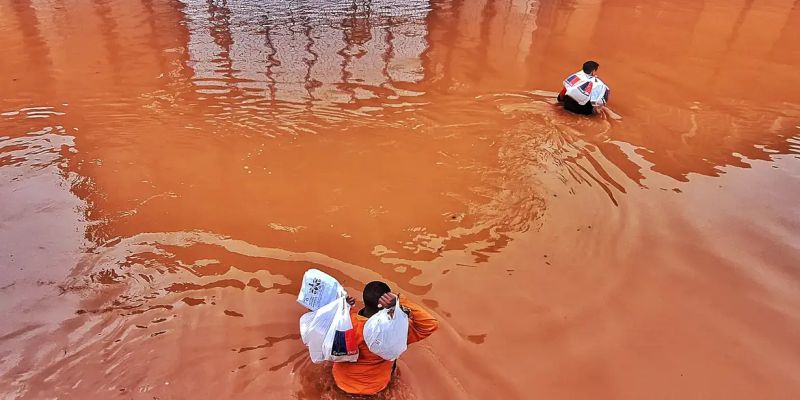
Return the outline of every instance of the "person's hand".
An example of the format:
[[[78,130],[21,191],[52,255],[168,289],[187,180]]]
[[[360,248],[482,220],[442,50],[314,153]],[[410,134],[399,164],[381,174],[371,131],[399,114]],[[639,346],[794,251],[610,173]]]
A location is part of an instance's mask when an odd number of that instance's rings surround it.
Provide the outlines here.
[[[378,303],[379,307],[386,309],[389,308],[394,307],[396,303],[398,296],[390,292],[384,294],[379,298]]]
[[[354,297],[347,295],[346,297],[346,301],[351,307],[355,305],[356,301]]]

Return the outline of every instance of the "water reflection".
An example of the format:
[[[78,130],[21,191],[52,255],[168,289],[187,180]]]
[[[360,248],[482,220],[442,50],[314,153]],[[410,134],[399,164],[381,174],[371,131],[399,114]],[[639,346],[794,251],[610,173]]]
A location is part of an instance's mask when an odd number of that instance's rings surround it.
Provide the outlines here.
[[[419,72],[415,67],[425,42],[415,39],[424,37],[424,17],[427,12],[424,2],[413,2],[400,7],[388,2],[347,2],[327,4],[325,14],[317,14],[313,10],[321,5],[310,3],[283,3],[263,4],[242,2],[222,3],[208,2],[208,18],[203,18],[200,4],[190,4],[187,12],[188,22],[192,36],[188,45],[197,84],[201,85],[200,93],[214,94],[214,88],[204,88],[206,82],[222,82],[244,89],[255,89],[248,93],[254,96],[267,92],[268,99],[294,103],[326,101],[348,102],[357,98],[372,97],[369,92],[392,80],[412,82],[420,79]]]

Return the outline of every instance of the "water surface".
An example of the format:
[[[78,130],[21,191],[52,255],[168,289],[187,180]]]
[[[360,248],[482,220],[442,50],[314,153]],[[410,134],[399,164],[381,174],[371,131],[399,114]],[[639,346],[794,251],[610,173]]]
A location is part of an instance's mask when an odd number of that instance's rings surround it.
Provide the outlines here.
[[[329,368],[309,363],[296,326],[303,309],[294,302],[303,271],[311,266],[331,273],[356,295],[367,281],[380,279],[431,310],[441,320],[441,330],[407,352],[399,362],[399,377],[383,398],[708,399],[792,399],[800,392],[800,207],[800,81],[795,70],[800,63],[800,5],[794,0],[633,2],[625,0],[343,1],[0,0],[0,181],[0,392],[3,398],[342,398],[332,389]],[[600,61],[600,76],[612,87],[611,108],[623,119],[587,118],[566,114],[552,103],[551,92],[588,57]]]

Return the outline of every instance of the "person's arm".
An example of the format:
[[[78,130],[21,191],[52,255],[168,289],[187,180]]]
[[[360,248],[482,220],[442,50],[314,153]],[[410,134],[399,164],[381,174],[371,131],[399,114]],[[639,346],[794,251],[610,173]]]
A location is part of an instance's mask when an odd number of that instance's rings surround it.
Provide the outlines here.
[[[401,297],[400,301],[401,309],[406,310],[409,317],[409,326],[407,343],[410,344],[424,339],[429,336],[438,329],[438,321],[426,310],[420,306],[405,299],[405,297]]]

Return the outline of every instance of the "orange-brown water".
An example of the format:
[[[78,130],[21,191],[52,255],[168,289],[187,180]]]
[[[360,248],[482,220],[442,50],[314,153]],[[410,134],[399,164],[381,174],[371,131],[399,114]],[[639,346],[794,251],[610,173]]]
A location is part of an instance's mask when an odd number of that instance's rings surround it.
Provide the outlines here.
[[[327,368],[309,363],[297,330],[302,308],[294,302],[303,271],[312,266],[333,274],[354,294],[369,280],[381,279],[434,312],[442,329],[401,357],[398,377],[383,399],[795,399],[800,397],[800,121],[800,3],[794,0],[629,1],[625,0],[345,1],[0,0],[0,339],[0,396],[4,399],[86,398],[177,399],[337,398]],[[588,57],[601,62],[600,75],[612,87],[611,107],[621,120],[566,115],[548,96]]]

